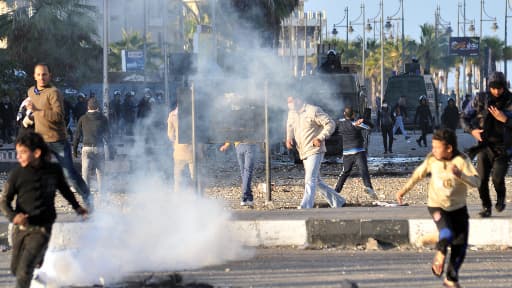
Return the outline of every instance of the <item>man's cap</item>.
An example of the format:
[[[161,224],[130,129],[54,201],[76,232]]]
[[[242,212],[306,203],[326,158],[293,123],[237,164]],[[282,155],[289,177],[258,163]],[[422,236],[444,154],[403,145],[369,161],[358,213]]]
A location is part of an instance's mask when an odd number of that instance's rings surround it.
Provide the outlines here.
[[[121,95],[121,91],[119,90],[115,90],[114,93],[114,95]]]
[[[419,101],[426,100],[427,99],[425,95],[422,95],[419,97]]]
[[[388,104],[384,102],[383,104],[382,102],[382,108],[387,108],[388,106]]]
[[[507,86],[507,82],[504,73],[496,71],[496,72],[491,73],[488,80],[488,84],[490,88],[506,88]]]

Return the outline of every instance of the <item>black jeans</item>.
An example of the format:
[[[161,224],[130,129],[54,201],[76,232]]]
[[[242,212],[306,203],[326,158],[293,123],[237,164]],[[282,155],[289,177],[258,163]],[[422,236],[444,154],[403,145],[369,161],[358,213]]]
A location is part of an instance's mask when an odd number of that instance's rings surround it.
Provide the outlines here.
[[[451,253],[448,264],[446,274],[448,280],[458,282],[458,272],[465,258],[467,247],[469,228],[469,217],[466,205],[465,206],[461,208],[453,211],[446,211],[438,207],[428,207],[428,210],[434,221],[439,232],[439,239],[436,245],[436,249],[446,255],[448,246],[451,246]]]
[[[344,185],[352,170],[353,166],[356,162],[360,170],[360,173],[364,183],[365,187],[371,188],[373,189],[371,182],[367,164],[367,158],[366,153],[365,151],[359,152],[355,154],[345,155],[343,157],[343,170],[339,175],[335,189],[339,193],[341,191]]]
[[[420,122],[420,124],[421,136],[416,140],[419,142],[423,142],[426,147],[427,145],[427,135],[429,131],[430,126],[429,126],[428,122]]]
[[[33,275],[34,269],[41,266],[50,240],[51,226],[45,228],[34,226],[28,226],[22,230],[19,225],[15,225],[13,231],[13,246],[11,264],[11,271],[16,277],[16,288],[29,288]]]
[[[477,170],[481,180],[480,188],[478,189],[483,208],[491,208],[492,206],[490,195],[488,182],[492,171],[492,179],[497,195],[497,202],[501,202],[504,203],[506,195],[505,180],[504,181],[508,168],[508,157],[505,152],[500,153],[490,147],[486,147],[477,154]]]
[[[381,128],[382,130],[381,131],[383,139],[384,151],[387,152],[387,151],[392,152],[393,138],[393,126],[382,126]]]

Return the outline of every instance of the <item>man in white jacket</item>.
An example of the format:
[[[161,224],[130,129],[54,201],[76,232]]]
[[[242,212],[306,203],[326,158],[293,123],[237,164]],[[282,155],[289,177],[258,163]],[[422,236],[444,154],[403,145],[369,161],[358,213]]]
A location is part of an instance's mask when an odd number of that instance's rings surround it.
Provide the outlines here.
[[[305,173],[305,189],[303,198],[301,203],[299,209],[313,208],[315,199],[316,187],[318,184],[322,196],[324,197],[331,207],[335,208],[344,206],[347,201],[320,179],[320,166],[326,151],[325,140],[334,132],[335,126],[335,122],[320,108],[314,105],[306,104],[302,98],[298,96],[290,96],[288,99],[288,107],[287,132],[286,145],[288,149],[292,149],[294,144],[299,153],[300,157],[303,161]]]

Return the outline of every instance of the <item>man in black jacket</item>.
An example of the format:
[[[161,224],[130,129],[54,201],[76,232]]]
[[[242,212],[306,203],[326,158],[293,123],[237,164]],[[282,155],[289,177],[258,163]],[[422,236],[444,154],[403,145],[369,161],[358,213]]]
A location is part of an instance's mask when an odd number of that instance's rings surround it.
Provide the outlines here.
[[[90,169],[95,169],[97,178],[98,189],[101,193],[102,178],[104,170],[105,155],[104,146],[110,144],[111,137],[108,119],[99,111],[99,107],[96,98],[92,98],[88,100],[88,112],[79,119],[73,143],[73,154],[76,159],[77,157],[78,144],[83,137],[82,158],[82,176],[88,185],[89,186],[88,178]]]
[[[466,108],[463,114],[461,124],[466,132],[470,133],[478,142],[478,145],[470,149],[477,153],[477,170],[481,179],[481,183],[479,188],[479,192],[483,208],[479,215],[482,217],[490,217],[492,204],[490,197],[488,182],[492,172],[492,179],[497,195],[495,208],[499,213],[505,209],[506,197],[506,189],[504,179],[508,169],[508,162],[511,154],[512,140],[512,94],[507,88],[507,84],[505,76],[502,72],[495,72],[490,75],[488,82],[489,91],[486,93],[482,93],[473,98]]]
[[[340,135],[342,135],[343,149],[343,170],[339,176],[335,189],[340,194],[346,180],[350,175],[354,164],[357,163],[365,186],[365,190],[372,199],[376,200],[378,197],[372,186],[368,169],[366,151],[364,144],[364,139],[362,133],[362,129],[369,129],[374,125],[361,119],[355,120],[355,113],[351,107],[346,107],[344,110],[344,118],[337,122],[337,130]]]

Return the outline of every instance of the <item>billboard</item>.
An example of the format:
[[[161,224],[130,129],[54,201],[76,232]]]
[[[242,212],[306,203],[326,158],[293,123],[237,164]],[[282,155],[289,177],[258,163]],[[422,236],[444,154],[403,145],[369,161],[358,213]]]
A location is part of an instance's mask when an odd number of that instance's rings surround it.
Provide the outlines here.
[[[480,41],[479,37],[450,37],[449,42],[449,54],[459,56],[479,56],[479,45]]]
[[[144,57],[144,53],[142,50],[138,50],[132,51],[122,50],[121,57],[122,55],[122,71],[125,72],[131,72],[144,71],[145,62]]]

